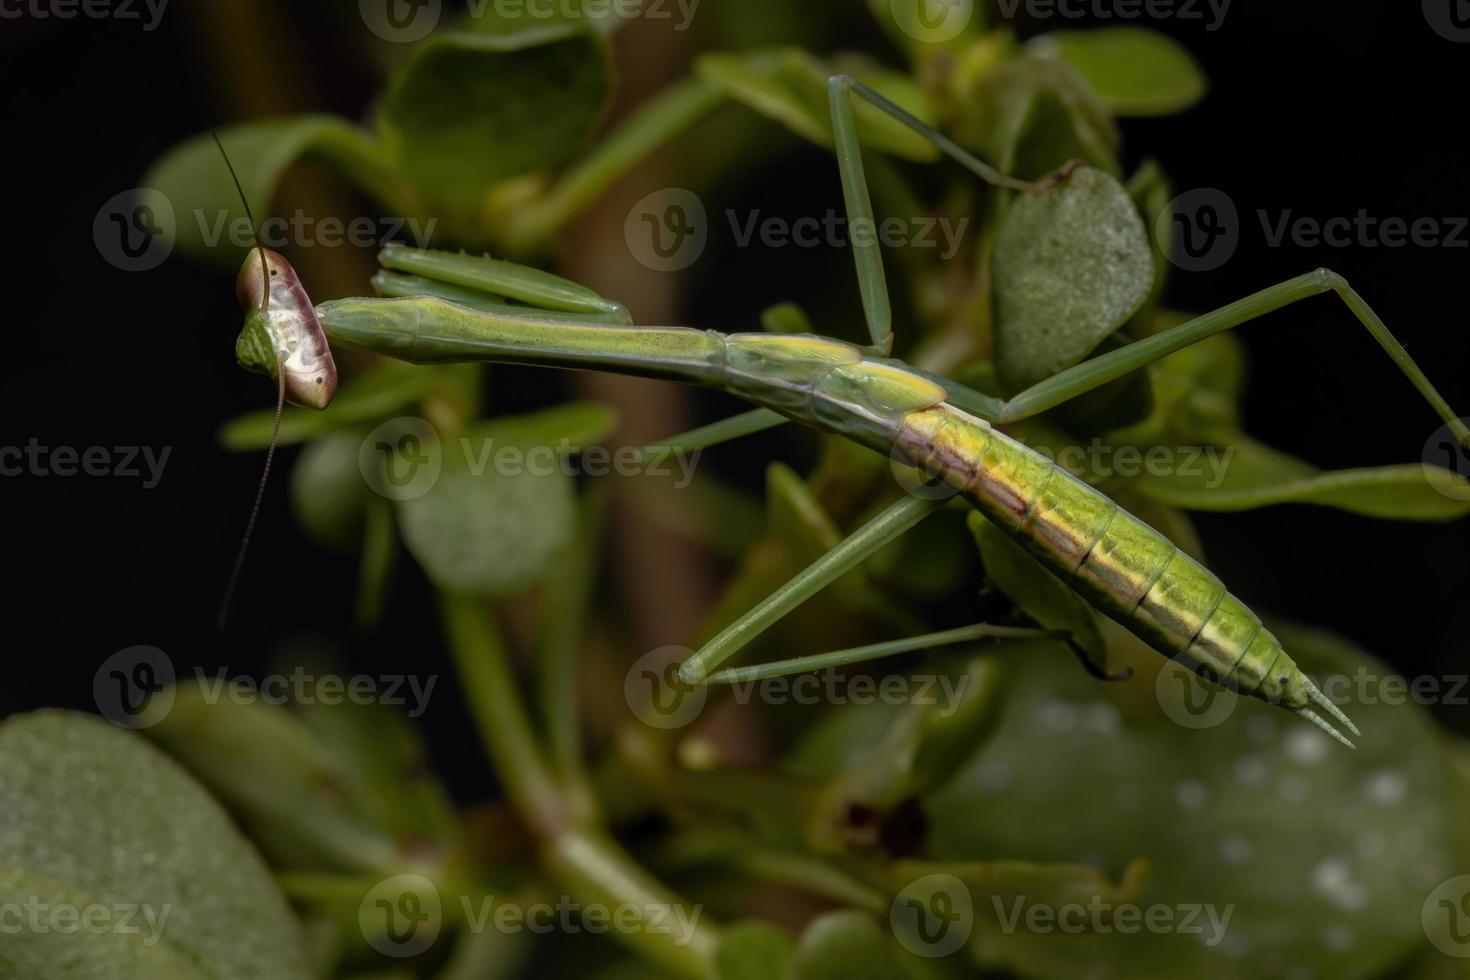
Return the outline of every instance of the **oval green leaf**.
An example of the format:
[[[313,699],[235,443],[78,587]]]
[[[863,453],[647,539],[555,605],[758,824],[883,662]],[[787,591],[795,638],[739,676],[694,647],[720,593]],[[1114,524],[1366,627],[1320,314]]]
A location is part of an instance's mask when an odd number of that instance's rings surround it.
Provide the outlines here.
[[[137,735],[83,714],[44,711],[13,717],[0,726],[0,902],[8,908],[42,908],[45,923],[74,910],[73,928],[8,929],[0,948],[0,976],[29,978],[64,977],[134,980],[311,980],[300,927],[261,859],[216,802],[179,767]],[[81,928],[88,914],[102,917],[107,929]]]
[[[278,185],[291,166],[303,161],[321,162],[345,177],[369,195],[381,199],[391,197],[394,179],[383,151],[368,132],[339,118],[323,115],[307,115],[221,128],[219,134],[257,221],[265,224],[272,216],[272,204]],[[173,208],[176,247],[191,257],[233,272],[238,268],[255,237],[225,161],[209,132],[177,145],[153,165],[144,178],[144,185],[160,192]],[[265,234],[267,247],[282,245],[273,234]]]
[[[1082,168],[1060,186],[1041,196],[1019,195],[1005,216],[997,240],[994,261],[997,356],[1001,378],[1016,391],[1077,363],[1132,316],[1146,299],[1153,284],[1153,262],[1144,225],[1126,190],[1114,177],[1094,168]]]
[[[1180,112],[1199,102],[1209,87],[1200,67],[1184,48],[1166,36],[1143,28],[1119,27],[1076,32],[1066,31],[1043,35],[1030,42],[1031,52],[1063,58],[1083,75],[1101,100],[1115,113],[1126,116],[1156,116]]]
[[[1139,493],[1172,506],[1200,511],[1238,511],[1284,503],[1312,504],[1331,507],[1366,516],[1400,520],[1447,521],[1470,514],[1470,483],[1451,471],[1415,464],[1323,471],[1256,442],[1240,432],[1216,430],[1207,441],[1215,453],[1193,468],[1176,467],[1163,474],[1144,472],[1132,484]]]
[[[477,427],[461,438],[439,444],[441,471],[430,489],[422,495],[398,501],[399,522],[407,547],[435,583],[450,592],[504,595],[522,592],[539,580],[571,535],[576,519],[573,482],[564,461],[567,452],[583,448],[590,437],[599,437],[611,423],[605,408],[571,405],[516,419],[505,419]]]
[[[1352,716],[1366,734],[1354,753],[1278,707],[1196,684],[1191,675],[1158,674],[1175,668],[1139,644],[1130,651],[1136,676],[1127,683],[1098,684],[1038,643],[1006,658],[1008,683],[998,728],[956,779],[926,800],[933,859],[1083,862],[1114,875],[1141,856],[1151,867],[1147,891],[1130,901],[1138,925],[1151,907],[1168,916],[1168,927],[1096,930],[1076,935],[1027,925],[1028,901],[1003,903],[1010,931],[976,931],[970,948],[986,964],[1037,977],[1149,980],[1256,980],[1287,964],[1316,976],[1377,977],[1425,943],[1420,908],[1436,885],[1457,873],[1444,758],[1432,720],[1408,695],[1391,697],[1387,666],[1326,634],[1272,624],[1287,650]]]
[[[905,75],[876,69],[864,61],[838,66],[825,63],[800,49],[767,49],[735,54],[704,54],[695,66],[699,76],[721,86],[731,98],[780,123],[810,141],[830,147],[833,141],[827,78],[844,70],[931,126],[937,116],[924,91]],[[935,161],[940,153],[933,144],[861,98],[854,99],[854,110],[863,147],[918,161]]]
[[[476,225],[478,211],[491,189],[508,178],[552,170],[568,160],[600,117],[610,94],[610,71],[606,39],[577,22],[550,22],[506,33],[470,32],[436,34],[422,42],[391,80],[378,124],[400,174],[424,199]]]

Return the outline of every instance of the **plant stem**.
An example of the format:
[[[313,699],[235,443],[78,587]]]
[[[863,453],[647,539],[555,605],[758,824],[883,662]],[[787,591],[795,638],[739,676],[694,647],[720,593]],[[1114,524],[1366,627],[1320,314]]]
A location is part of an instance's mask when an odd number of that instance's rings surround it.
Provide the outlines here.
[[[441,609],[457,671],[487,751],[517,809],[539,835],[555,835],[567,821],[564,807],[555,783],[538,748],[511,671],[508,654],[500,634],[492,624],[482,598],[441,593]]]
[[[576,809],[565,797],[539,749],[511,669],[508,652],[480,597],[441,594],[441,609],[456,667],[486,748],[516,808],[540,840],[542,861],[555,878],[583,905],[599,904],[616,912],[614,937],[649,959],[690,978],[705,978],[718,935],[714,924],[698,922],[703,907],[688,905],[666,890],[601,830],[576,821]],[[675,928],[654,928],[671,920]],[[637,921],[627,926],[628,915]]]

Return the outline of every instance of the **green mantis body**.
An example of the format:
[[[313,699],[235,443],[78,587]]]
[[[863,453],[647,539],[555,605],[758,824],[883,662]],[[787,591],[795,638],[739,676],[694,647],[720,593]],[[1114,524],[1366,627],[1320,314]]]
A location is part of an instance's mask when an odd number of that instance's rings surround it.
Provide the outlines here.
[[[889,305],[877,244],[853,243],[872,347],[812,335],[731,334],[676,327],[633,327],[622,307],[564,279],[495,260],[391,246],[379,256],[385,269],[374,281],[383,298],[346,298],[312,306],[282,258],[261,248],[248,257],[240,282],[263,282],[262,263],[290,280],[290,290],[272,290],[273,321],[252,314],[239,347],[242,365],[273,374],[300,345],[315,350],[329,341],[416,363],[487,361],[613,371],[719,388],[760,407],[768,417],[731,419],[730,433],[752,431],[784,418],[843,436],[924,472],[957,491],[1073,589],[1157,650],[1216,682],[1293,711],[1345,744],[1352,744],[1316,711],[1321,709],[1357,735],[1357,728],[1311,682],[1257,617],[1211,573],[1105,495],[996,428],[1055,406],[1221,331],[1310,296],[1336,292],[1460,439],[1470,444],[1470,434],[1369,306],[1339,276],[1324,269],[1297,277],[1182,325],[1076,365],[1003,402],[884,356],[891,345]],[[710,671],[814,590],[917,523],[937,504],[905,497],[715,638],[680,668],[685,681],[721,680]],[[852,114],[851,95],[860,95],[929,138],[951,157],[992,183],[1040,194],[1068,178],[1069,166],[1041,184],[1025,184],[1000,175],[936,132],[852,80],[839,75],[829,85],[836,145],[847,205],[852,217],[872,218]]]
[[[841,341],[812,335],[724,334],[687,328],[648,328],[487,312],[431,295],[397,298],[350,298],[321,304],[316,311],[330,341],[418,363],[490,361],[618,371],[717,388],[805,425],[838,434],[918,468],[953,487],[1077,591],[1155,648],[1219,682],[1317,719],[1310,706],[1318,704],[1352,726],[1303,674],[1263,624],[1210,573],[1158,533],[1055,463],[994,428],[991,421],[954,406],[943,383],[900,362]],[[464,273],[475,259],[391,247],[383,256],[384,265],[427,272],[446,264]]]

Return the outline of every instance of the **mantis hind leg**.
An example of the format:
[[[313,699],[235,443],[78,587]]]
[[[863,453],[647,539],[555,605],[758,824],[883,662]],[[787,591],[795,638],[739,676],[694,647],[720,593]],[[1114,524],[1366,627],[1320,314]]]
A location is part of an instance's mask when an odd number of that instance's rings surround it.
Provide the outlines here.
[[[1369,304],[1339,274],[1323,268],[1278,284],[1195,319],[1071,367],[1015,395],[1001,406],[998,422],[1016,421],[1045,411],[1213,335],[1232,328],[1299,301],[1329,292],[1337,294],[1465,447],[1470,450],[1470,428],[1461,420]]]
[[[838,74],[827,80],[835,148],[848,218],[851,225],[875,229],[876,225],[864,170],[854,111],[854,97],[859,97],[931,142],[945,154],[991,185],[1035,192],[1040,192],[1065,173],[1065,169],[1042,183],[1033,183],[1009,177],[980,160],[938,131],[877,92],[850,76]],[[851,240],[866,322],[873,346],[886,355],[892,351],[892,314],[879,242],[873,234],[854,235]]]
[[[1015,179],[986,164],[940,132],[853,77],[841,73],[828,79],[828,92],[835,152],[849,226],[876,229],[876,221],[865,174],[853,100],[860,98],[916,132],[981,179],[993,185],[1040,193],[1070,172],[1070,164],[1039,184]],[[873,348],[885,356],[891,353],[893,342],[891,304],[880,245],[875,234],[852,234],[851,240],[865,320]],[[672,448],[701,448],[784,424],[789,420],[768,410],[755,410],[676,437],[644,450],[647,454]],[[987,418],[993,414],[992,398],[963,390],[955,400],[963,407]]]

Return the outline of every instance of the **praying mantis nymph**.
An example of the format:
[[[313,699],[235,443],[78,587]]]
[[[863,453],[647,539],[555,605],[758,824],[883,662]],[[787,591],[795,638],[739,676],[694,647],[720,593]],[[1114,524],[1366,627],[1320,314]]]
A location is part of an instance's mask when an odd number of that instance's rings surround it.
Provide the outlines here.
[[[871,347],[813,335],[725,334],[682,327],[633,326],[622,306],[566,279],[494,259],[390,245],[381,252],[376,298],[345,298],[313,306],[285,259],[262,248],[252,250],[240,275],[240,297],[249,315],[237,349],[241,366],[272,375],[287,399],[320,409],[330,400],[335,377],[328,341],[420,364],[484,361],[599,370],[661,378],[725,390],[759,407],[703,433],[701,445],[790,420],[836,434],[893,457],[952,487],[1077,593],[1153,647],[1210,680],[1288,709],[1351,747],[1326,714],[1357,736],[1359,731],[1301,670],[1271,632],[1217,577],[1107,496],[997,428],[1043,412],[1224,330],[1299,300],[1328,292],[1338,295],[1463,443],[1470,445],[1470,433],[1372,309],[1339,275],[1323,269],[1283,282],[1215,311],[1064,370],[1003,401],[886,356],[891,344],[889,299],[877,243],[853,241]],[[728,681],[734,672],[715,669],[813,590],[911,528],[940,505],[916,496],[902,498],[706,644],[680,667],[680,677],[688,683]],[[861,97],[915,130],[987,182],[1039,194],[1071,178],[1072,165],[1035,184],[1002,175],[897,106],[845,75],[829,81],[834,137],[849,216],[873,221],[853,117],[853,96]],[[811,668],[816,657],[741,671],[791,672]],[[887,646],[917,649],[919,639]]]

